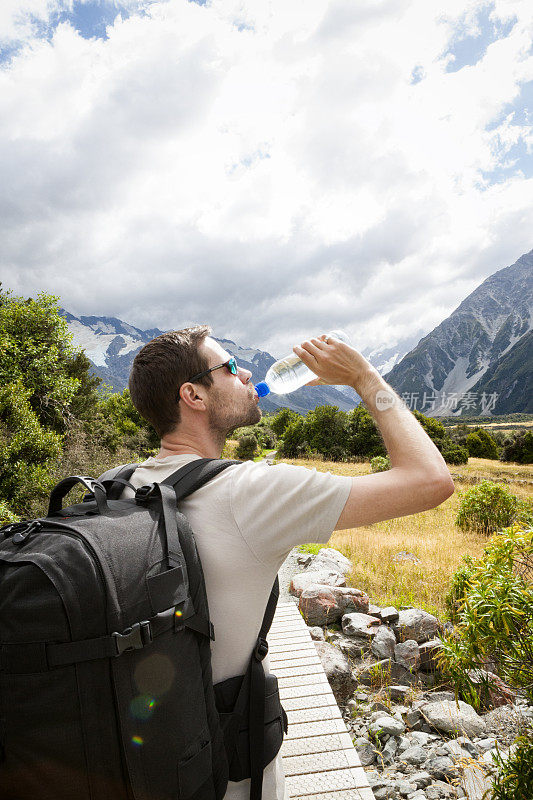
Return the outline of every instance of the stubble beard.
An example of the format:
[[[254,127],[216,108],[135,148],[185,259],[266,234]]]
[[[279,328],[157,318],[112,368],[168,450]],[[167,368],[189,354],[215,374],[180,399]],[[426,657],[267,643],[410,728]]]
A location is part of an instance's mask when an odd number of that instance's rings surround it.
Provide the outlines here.
[[[222,393],[212,390],[211,401],[208,414],[208,419],[211,432],[217,441],[223,445],[228,435],[239,427],[256,424],[262,418],[262,412],[252,395],[245,408],[237,408],[236,406],[228,407],[227,400]]]

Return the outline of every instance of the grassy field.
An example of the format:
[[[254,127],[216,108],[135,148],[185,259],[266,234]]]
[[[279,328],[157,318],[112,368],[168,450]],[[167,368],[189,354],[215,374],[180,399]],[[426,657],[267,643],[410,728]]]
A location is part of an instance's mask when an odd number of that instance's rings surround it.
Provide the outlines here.
[[[485,478],[503,482],[509,491],[523,498],[531,498],[533,494],[533,465],[508,464],[484,459],[470,458],[467,465],[449,466],[457,491],[437,508],[417,514],[377,523],[367,527],[335,532],[328,543],[351,559],[354,569],[348,578],[348,584],[364,590],[375,604],[414,605],[444,618],[444,600],[449,586],[450,578],[460,564],[463,555],[480,556],[487,541],[486,537],[476,534],[462,532],[454,523],[462,493],[478,480]],[[322,461],[282,459],[283,463],[297,464],[336,474],[354,476],[371,473],[369,463],[338,463]],[[422,563],[396,562],[393,557],[403,550],[415,555]]]

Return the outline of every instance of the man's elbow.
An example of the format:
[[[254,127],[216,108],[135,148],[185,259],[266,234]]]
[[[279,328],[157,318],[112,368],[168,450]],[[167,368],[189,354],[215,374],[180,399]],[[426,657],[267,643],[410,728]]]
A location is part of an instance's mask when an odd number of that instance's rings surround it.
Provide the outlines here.
[[[436,500],[435,505],[439,505],[451,496],[455,491],[455,486],[450,474],[448,472],[436,478],[433,485],[434,485],[435,496]]]

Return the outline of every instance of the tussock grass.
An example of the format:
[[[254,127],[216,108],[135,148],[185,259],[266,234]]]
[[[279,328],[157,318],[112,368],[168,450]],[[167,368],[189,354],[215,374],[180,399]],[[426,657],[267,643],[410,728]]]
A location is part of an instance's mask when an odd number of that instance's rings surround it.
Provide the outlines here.
[[[347,583],[365,591],[377,605],[414,605],[445,619],[445,597],[449,589],[451,577],[459,566],[463,555],[480,556],[487,541],[487,536],[463,532],[454,524],[460,501],[459,492],[468,489],[469,478],[508,479],[508,490],[524,499],[533,497],[533,469],[532,465],[506,464],[485,459],[470,458],[468,465],[449,465],[456,484],[456,492],[438,507],[421,513],[381,522],[355,529],[335,532],[328,543],[351,559],[354,569],[347,578]],[[341,463],[304,459],[283,461],[341,475],[356,476],[372,472],[368,463]],[[393,557],[403,550],[416,556],[422,563],[396,562]],[[531,484],[512,483],[514,477],[520,480],[532,480]]]

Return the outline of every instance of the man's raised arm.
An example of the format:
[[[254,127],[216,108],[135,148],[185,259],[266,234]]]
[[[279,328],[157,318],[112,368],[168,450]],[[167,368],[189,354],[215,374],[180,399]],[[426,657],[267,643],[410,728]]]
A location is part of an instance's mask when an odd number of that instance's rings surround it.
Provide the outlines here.
[[[360,527],[384,520],[413,514],[436,507],[453,494],[455,488],[445,461],[438,449],[411,412],[373,366],[358,351],[344,343],[331,338],[327,344],[322,336],[293,349],[300,357],[320,378],[312,383],[350,385],[359,394],[375,421],[380,431],[391,462],[391,470],[353,478],[351,492],[334,530]]]

